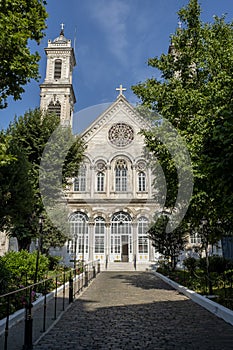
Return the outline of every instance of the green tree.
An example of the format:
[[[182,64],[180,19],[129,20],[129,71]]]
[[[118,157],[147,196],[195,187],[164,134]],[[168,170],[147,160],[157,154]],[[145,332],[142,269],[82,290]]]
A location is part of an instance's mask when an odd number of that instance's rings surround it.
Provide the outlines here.
[[[16,160],[16,159],[15,155],[9,154],[8,150],[9,146],[10,138],[8,135],[7,137],[5,133],[2,129],[0,132],[0,167],[10,163],[12,161]]]
[[[182,25],[171,38],[171,43],[168,54],[163,54],[159,57],[149,59],[148,64],[161,72],[161,78],[151,78],[131,88],[138,95],[144,105],[160,114],[164,118],[171,122],[185,140],[191,157],[194,175],[194,189],[190,209],[186,217],[187,221],[192,221],[194,225],[199,226],[201,218],[205,217],[215,225],[219,219],[223,222],[232,220],[233,190],[232,174],[233,170],[233,147],[232,143],[233,129],[232,115],[233,111],[232,97],[233,71],[233,23],[226,23],[224,17],[215,17],[213,23],[203,23],[200,18],[201,10],[198,0],[190,0],[187,6],[181,9],[178,13]],[[150,151],[154,153],[160,162],[164,169],[168,186],[170,190],[168,198],[168,205],[174,203],[177,193],[177,181],[173,160],[165,146],[160,144],[159,140],[155,139],[153,130],[144,132],[146,143]]]
[[[53,224],[44,208],[41,196],[41,189],[39,183],[39,177],[40,165],[44,150],[46,145],[50,143],[58,153],[54,153],[50,153],[49,164],[56,164],[55,168],[49,174],[53,187],[57,188],[57,177],[56,170],[64,165],[64,179],[72,173],[78,172],[79,162],[81,161],[83,149],[82,143],[78,137],[68,152],[67,156],[69,160],[65,161],[66,156],[63,152],[64,157],[56,157],[59,152],[59,148],[62,154],[62,146],[65,143],[55,143],[48,142],[51,136],[59,126],[60,119],[54,114],[43,115],[39,109],[27,112],[24,116],[18,118],[10,125],[6,133],[11,137],[10,152],[15,152],[17,160],[2,168],[2,174],[8,174],[2,177],[2,187],[4,189],[2,196],[7,204],[0,213],[1,217],[2,227],[8,230],[9,234],[17,238],[20,249],[28,249],[32,239],[38,236],[39,232],[39,217],[42,213],[44,217],[44,233],[46,233],[46,247],[49,245],[63,245],[67,237],[68,232],[64,217],[62,222],[61,233]],[[58,190],[62,192],[62,186]]]
[[[24,91],[23,86],[27,84],[31,79],[38,79],[38,64],[40,57],[38,52],[32,53],[29,47],[29,42],[31,41],[39,44],[44,35],[43,31],[46,27],[45,21],[47,17],[47,13],[45,7],[47,1],[39,0],[2,0],[0,3],[0,64],[0,108],[5,108],[7,105],[7,100],[9,96],[13,96],[14,100],[18,100]]]
[[[12,161],[0,167],[0,224],[1,230],[10,226],[13,230],[12,223],[12,218],[19,226],[23,220],[24,221],[30,217],[31,209],[33,207],[34,201],[33,197],[34,193],[32,183],[29,177],[31,166],[23,149],[18,147],[12,140],[8,146],[7,152],[10,154],[14,154],[16,158]]]
[[[149,228],[148,233],[149,238],[152,240],[152,244],[155,248],[155,250],[161,254],[167,259],[169,260],[170,265],[171,269],[175,269],[177,261],[177,258],[182,250],[183,250],[186,243],[185,235],[186,237],[186,231],[183,226],[180,226],[171,232],[167,232],[166,228],[169,218],[167,215],[161,215],[151,227]]]

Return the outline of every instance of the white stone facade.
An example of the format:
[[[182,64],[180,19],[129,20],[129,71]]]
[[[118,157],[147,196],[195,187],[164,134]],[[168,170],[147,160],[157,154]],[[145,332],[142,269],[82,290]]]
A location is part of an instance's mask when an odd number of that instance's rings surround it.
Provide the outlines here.
[[[150,243],[146,236],[146,230],[157,208],[152,191],[152,175],[144,156],[144,143],[143,136],[138,133],[149,126],[127,101],[123,94],[122,84],[118,89],[119,95],[114,103],[91,124],[81,135],[86,145],[85,159],[80,170],[78,178],[74,179],[67,194],[67,203],[70,213],[71,236],[73,237],[60,252],[63,257],[66,250],[64,259],[66,263],[73,259],[76,253],[76,260],[86,260],[99,259],[103,262],[110,261],[137,261],[149,261],[154,259],[154,252]],[[52,106],[60,116],[61,123],[72,125],[72,114],[75,101],[72,84],[72,71],[75,64],[75,59],[70,40],[65,39],[63,29],[60,36],[53,41],[49,40],[48,46],[45,50],[47,57],[47,65],[45,81],[41,86],[41,109],[45,110]],[[56,110],[57,102],[61,108]]]
[[[119,261],[132,261],[136,258],[138,262],[150,261],[154,259],[154,251],[146,235],[146,230],[155,212],[159,208],[154,199],[151,170],[144,155],[144,140],[140,132],[143,128],[149,127],[121,93],[114,103],[91,124],[81,135],[87,147],[85,153],[85,159],[80,170],[80,175],[73,182],[68,193],[68,206],[71,213],[71,232],[74,236],[74,240],[68,243],[68,252],[72,254],[77,253],[77,259],[85,260],[100,259],[103,263],[107,258],[109,262]]]

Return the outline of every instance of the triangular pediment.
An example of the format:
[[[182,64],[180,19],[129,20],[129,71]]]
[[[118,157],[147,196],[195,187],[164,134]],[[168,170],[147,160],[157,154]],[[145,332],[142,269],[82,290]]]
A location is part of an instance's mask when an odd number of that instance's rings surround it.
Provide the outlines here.
[[[112,104],[92,122],[89,127],[84,130],[80,135],[84,142],[88,142],[108,124],[111,125],[115,123],[120,122],[129,123],[137,127],[137,129],[147,129],[150,124],[144,119],[140,115],[136,110],[126,99],[123,95],[119,95],[116,101]]]

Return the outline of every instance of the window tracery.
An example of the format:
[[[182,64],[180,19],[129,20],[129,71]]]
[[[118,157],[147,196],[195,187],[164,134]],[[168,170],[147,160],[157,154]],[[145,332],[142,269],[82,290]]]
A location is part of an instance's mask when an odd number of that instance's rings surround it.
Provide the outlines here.
[[[121,159],[116,162],[115,171],[115,190],[118,192],[126,192],[127,190],[127,172],[128,174],[127,164],[125,160]]]
[[[123,147],[128,145],[133,141],[134,137],[134,133],[132,127],[125,123],[119,123],[112,125],[113,126],[109,129],[108,138],[109,136],[109,141],[116,146],[121,147]]]

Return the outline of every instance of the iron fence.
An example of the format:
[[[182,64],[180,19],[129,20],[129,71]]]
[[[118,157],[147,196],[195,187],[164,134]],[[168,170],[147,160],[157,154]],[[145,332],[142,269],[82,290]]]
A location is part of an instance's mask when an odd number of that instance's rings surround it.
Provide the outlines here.
[[[2,314],[0,318],[0,348],[6,350],[29,350],[33,348],[33,344],[55,321],[67,308],[73,302],[75,298],[89,283],[100,271],[100,264],[98,260],[84,264],[77,264],[76,269],[71,269],[55,276],[31,285],[8,293],[0,296],[0,305]],[[16,312],[12,313],[13,308],[19,308]]]

